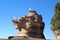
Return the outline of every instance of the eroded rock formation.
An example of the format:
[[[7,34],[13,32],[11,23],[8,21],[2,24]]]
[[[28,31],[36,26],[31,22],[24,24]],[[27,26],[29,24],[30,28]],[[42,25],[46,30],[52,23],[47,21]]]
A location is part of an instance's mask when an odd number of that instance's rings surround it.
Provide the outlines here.
[[[25,16],[11,21],[14,23],[15,27],[15,28],[19,30],[18,36],[22,37],[33,38],[38,38],[45,39],[43,32],[44,30],[44,26],[45,24],[44,23],[41,15],[37,14],[37,12],[33,10],[29,10],[28,16]]]

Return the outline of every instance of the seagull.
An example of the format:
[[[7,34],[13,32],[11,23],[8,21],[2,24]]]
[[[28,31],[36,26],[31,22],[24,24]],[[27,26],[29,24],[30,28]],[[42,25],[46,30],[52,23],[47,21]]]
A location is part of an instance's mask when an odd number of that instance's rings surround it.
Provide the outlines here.
[[[14,18],[15,19],[16,19],[15,15]]]
[[[29,8],[29,11],[33,9],[31,8]]]

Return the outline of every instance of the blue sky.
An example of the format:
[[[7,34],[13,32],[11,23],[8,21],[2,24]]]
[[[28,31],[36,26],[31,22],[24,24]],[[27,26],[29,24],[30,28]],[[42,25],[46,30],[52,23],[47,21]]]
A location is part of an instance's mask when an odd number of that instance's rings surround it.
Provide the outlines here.
[[[53,33],[51,29],[51,24],[50,24],[52,16],[53,18],[54,12],[54,8],[57,2],[60,2],[60,0],[0,0],[0,38],[6,38],[10,36],[16,36],[18,32],[18,30],[16,30],[12,22],[12,21],[14,18],[12,17],[16,16],[16,18],[18,18],[28,14],[28,9],[31,8],[34,10],[36,10],[38,14],[41,14],[43,18],[44,23],[45,21],[45,25],[44,34],[46,39],[54,39],[55,38]]]

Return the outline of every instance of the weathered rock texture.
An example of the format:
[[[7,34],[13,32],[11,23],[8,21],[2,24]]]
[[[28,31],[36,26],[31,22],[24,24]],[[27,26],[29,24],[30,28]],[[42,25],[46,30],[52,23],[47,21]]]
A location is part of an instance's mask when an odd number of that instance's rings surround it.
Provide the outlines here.
[[[18,36],[22,37],[23,36],[27,38],[35,38],[45,39],[43,32],[44,30],[44,25],[45,25],[42,19],[42,16],[38,14],[37,13],[36,11],[32,10],[30,10],[28,16],[25,16],[11,21],[14,23],[14,24],[17,30],[18,28],[19,31]],[[35,40],[36,39],[34,39],[34,40]]]
[[[24,37],[16,36],[12,37],[14,36],[10,37],[9,36],[8,40],[44,40],[46,39],[38,38],[30,38]]]
[[[4,38],[0,38],[0,40],[9,40],[5,38]]]
[[[60,3],[57,3],[55,7],[55,13],[53,17],[51,22],[52,26],[52,29],[56,37],[56,40],[60,40]]]

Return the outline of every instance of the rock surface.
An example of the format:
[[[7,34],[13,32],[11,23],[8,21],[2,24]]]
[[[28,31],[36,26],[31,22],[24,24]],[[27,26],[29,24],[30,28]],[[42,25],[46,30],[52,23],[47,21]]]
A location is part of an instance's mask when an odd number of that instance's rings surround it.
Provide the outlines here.
[[[11,21],[14,23],[14,24],[17,30],[18,28],[19,32],[17,36],[24,36],[28,38],[36,38],[45,39],[43,32],[44,30],[44,26],[45,24],[42,19],[43,19],[41,15],[39,15],[36,11],[32,10],[31,9],[28,13],[28,15],[17,19]]]
[[[8,40],[44,40],[46,39],[36,38],[31,38],[23,37],[16,36],[12,37],[9,37]]]

